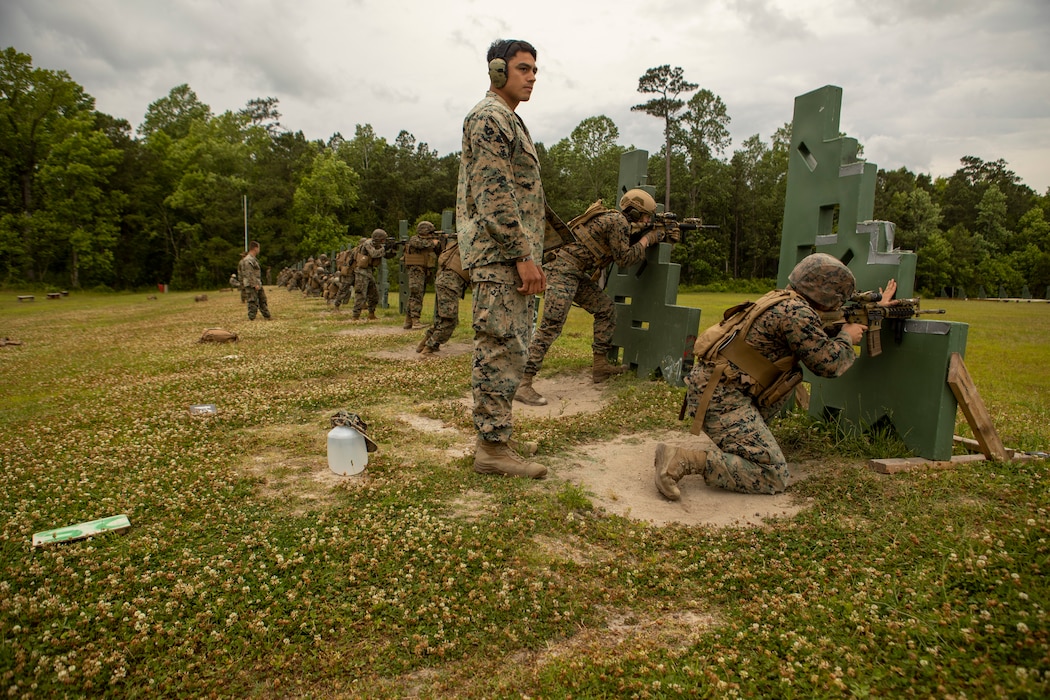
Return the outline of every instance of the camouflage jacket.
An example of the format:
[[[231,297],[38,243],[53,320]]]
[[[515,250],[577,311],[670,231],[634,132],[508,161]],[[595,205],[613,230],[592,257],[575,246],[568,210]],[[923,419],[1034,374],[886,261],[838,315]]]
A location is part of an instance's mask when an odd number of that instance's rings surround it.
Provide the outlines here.
[[[748,344],[772,362],[792,354],[807,368],[817,376],[831,378],[840,376],[850,368],[856,359],[856,352],[849,335],[844,330],[834,337],[829,337],[825,331],[819,314],[803,299],[791,298],[777,304],[756,318],[745,339]],[[748,375],[737,372],[727,372],[727,386],[747,392],[753,382]]]
[[[243,286],[247,288],[256,287],[261,287],[261,269],[256,257],[248,253],[240,261],[238,267],[238,275]]]
[[[605,251],[601,256],[583,243],[579,241],[565,245],[556,251],[556,259],[551,266],[557,268],[566,264],[588,273],[604,267],[614,260],[620,268],[629,268],[645,259],[645,251],[640,242],[630,245],[630,225],[627,220],[620,212],[611,210],[596,216],[577,228],[584,229],[580,234],[590,240],[592,245]]]
[[[359,249],[359,254],[370,258],[368,268],[377,267],[382,259],[386,254],[386,247],[377,243],[370,237],[361,241]],[[358,263],[358,269],[361,269],[361,265]]]
[[[522,121],[496,93],[489,91],[464,119],[461,160],[457,196],[457,231],[463,266],[467,269],[508,262],[530,254],[537,262],[541,260],[545,226],[545,201],[540,177],[539,160],[529,132]]]

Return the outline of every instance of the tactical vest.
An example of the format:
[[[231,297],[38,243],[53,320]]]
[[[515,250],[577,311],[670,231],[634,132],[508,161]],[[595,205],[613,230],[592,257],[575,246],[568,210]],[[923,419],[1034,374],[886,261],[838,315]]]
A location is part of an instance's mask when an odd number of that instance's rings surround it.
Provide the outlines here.
[[[746,337],[756,319],[774,305],[792,298],[804,300],[796,291],[786,289],[769,292],[755,302],[748,301],[726,310],[721,322],[710,327],[699,336],[694,345],[694,362],[714,362],[710,378],[700,398],[691,431],[694,435],[702,432],[704,420],[715,388],[719,382],[745,374],[753,380],[750,392],[755,403],[762,408],[772,406],[785,397],[802,381],[802,370],[798,367],[799,359],[792,354],[770,361],[746,342]]]
[[[415,266],[424,267],[428,267],[428,258],[427,251],[420,252],[415,248],[411,246],[411,237],[407,246],[406,244],[403,260],[406,267]]]
[[[438,257],[438,269],[448,269],[453,271],[461,277],[466,282],[470,283],[470,276],[463,268],[458,244],[454,238],[452,238]]]
[[[602,200],[597,200],[584,212],[571,220],[567,225],[573,234],[576,240],[588,250],[598,263],[598,267],[605,267],[612,259],[612,251],[607,240],[600,240],[591,234],[589,230],[585,225],[599,215],[615,211],[604,207]]]

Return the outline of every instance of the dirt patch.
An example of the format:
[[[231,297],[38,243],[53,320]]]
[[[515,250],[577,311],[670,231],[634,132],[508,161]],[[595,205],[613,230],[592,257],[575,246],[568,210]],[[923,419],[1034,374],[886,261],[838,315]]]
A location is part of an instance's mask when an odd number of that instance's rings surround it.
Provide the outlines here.
[[[788,492],[771,496],[735,493],[707,486],[699,476],[687,476],[679,482],[683,497],[677,502],[667,501],[654,486],[653,460],[657,443],[698,445],[701,439],[684,432],[666,432],[647,436],[625,436],[609,442],[579,446],[563,457],[542,461],[548,465],[553,475],[576,483],[589,493],[595,504],[612,513],[658,525],[670,524],[728,526],[756,526],[771,518],[793,516],[807,505]],[[799,469],[795,478],[803,478],[805,473]]]
[[[686,649],[709,629],[718,624],[717,618],[709,613],[685,609],[643,612],[610,610],[606,612],[605,627],[582,628],[577,634],[559,644],[554,644],[538,656],[537,663],[542,664],[561,657],[585,655],[588,650],[608,650],[625,644],[631,648]]]
[[[350,326],[342,330],[336,331],[336,335],[361,335],[384,336],[398,335],[415,333],[415,331],[405,329],[398,327],[386,325],[380,325],[375,322],[357,321],[349,321]]]
[[[668,431],[654,434],[622,436],[611,441],[577,446],[565,454],[555,456],[541,453],[534,458],[551,469],[547,481],[564,480],[579,485],[596,506],[607,512],[661,526],[671,524],[752,527],[774,518],[791,517],[809,505],[789,492],[772,496],[734,493],[707,486],[699,476],[691,475],[681,480],[682,500],[670,502],[659,493],[653,482],[653,458],[658,443],[695,446],[706,439],[695,437],[684,431]],[[353,477],[334,475],[327,466],[325,433],[312,426],[284,425],[253,431],[253,440],[260,450],[245,459],[245,469],[261,478],[261,492],[269,498],[292,498],[301,511],[333,500],[336,488],[355,488],[367,481],[367,473]],[[598,411],[606,404],[603,386],[592,383],[588,374],[566,374],[538,380],[535,388],[549,400],[547,407],[514,403],[514,414],[553,417]],[[473,451],[473,435],[437,420],[406,411],[393,415],[421,434],[438,435],[445,446],[415,446],[448,461],[468,457]],[[456,516],[475,520],[495,508],[484,493],[468,491],[450,503]],[[473,405],[471,396],[459,399],[466,412]],[[796,467],[795,480],[806,477],[806,470]],[[418,357],[413,347],[400,351]],[[462,343],[463,352],[470,352],[470,343]],[[562,551],[569,559],[576,559],[572,552]],[[548,546],[552,555],[558,547]]]
[[[302,514],[316,507],[334,504],[337,488],[358,488],[367,482],[367,473],[350,477],[335,474],[328,466],[327,455],[326,432],[318,433],[312,425],[276,425],[250,431],[253,443],[259,445],[258,451],[245,457],[242,464],[245,471],[259,479],[259,493],[263,498],[284,500],[293,514]]]
[[[563,374],[545,378],[537,377],[534,382],[535,390],[548,400],[548,404],[543,406],[533,406],[514,401],[513,414],[544,418],[555,418],[579,414],[596,412],[607,404],[602,384],[594,384],[589,375],[573,374]],[[473,398],[468,395],[459,400],[469,411],[473,405]]]
[[[424,337],[418,331],[400,329],[403,334],[416,334],[412,344],[399,349],[378,351],[369,355],[377,358],[404,361],[411,360],[424,362],[433,359],[439,359],[473,353],[473,346],[471,342],[452,342],[442,346],[436,354],[424,355],[416,352],[417,343]]]
[[[487,514],[492,514],[498,507],[491,494],[472,489],[461,494],[450,503],[454,516],[470,521],[475,521]]]

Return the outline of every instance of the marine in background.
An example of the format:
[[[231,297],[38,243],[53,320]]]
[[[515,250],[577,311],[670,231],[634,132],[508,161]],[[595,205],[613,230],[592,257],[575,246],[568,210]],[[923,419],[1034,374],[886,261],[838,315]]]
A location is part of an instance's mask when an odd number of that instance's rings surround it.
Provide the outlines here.
[[[367,308],[368,312],[368,320],[377,320],[375,311],[379,302],[378,288],[375,271],[386,257],[392,257],[393,251],[388,252],[385,246],[388,237],[385,230],[378,228],[373,231],[370,238],[364,239],[357,248],[357,252],[354,271],[355,277],[354,302],[352,314],[352,320],[360,320],[362,312]]]
[[[247,292],[247,314],[249,320],[254,320],[257,314],[261,313],[264,319],[270,320],[271,316],[265,291],[262,285],[261,270],[257,257],[260,251],[260,244],[256,241],[250,241],[248,253],[239,261],[238,276]]]
[[[630,267],[644,260],[647,247],[659,241],[659,233],[653,229],[631,245],[631,234],[650,222],[656,211],[656,202],[649,193],[641,189],[631,189],[620,198],[620,211],[605,208],[599,200],[568,224],[576,240],[553,251],[543,266],[548,281],[544,298],[542,320],[530,343],[522,381],[515,394],[515,400],[530,405],[546,405],[548,400],[535,390],[533,382],[550,347],[561,334],[573,304],[577,304],[593,316],[592,365],[592,381],[599,383],[625,371],[624,367],[610,364],[608,357],[613,348],[612,341],[616,323],[616,306],[597,283],[602,273],[613,261],[622,268]]]
[[[429,261],[439,245],[435,231],[435,227],[430,221],[421,221],[417,225],[415,234],[409,238],[405,245],[404,260],[408,282],[408,296],[405,322],[403,328],[408,329],[419,327],[428,270],[430,266]]]
[[[455,235],[445,237],[444,247],[438,257],[438,269],[435,280],[436,309],[432,325],[427,328],[425,335],[417,347],[417,352],[428,355],[438,352],[441,345],[447,343],[458,325],[460,300],[464,297],[466,288],[470,283],[469,275],[462,267],[459,248]]]

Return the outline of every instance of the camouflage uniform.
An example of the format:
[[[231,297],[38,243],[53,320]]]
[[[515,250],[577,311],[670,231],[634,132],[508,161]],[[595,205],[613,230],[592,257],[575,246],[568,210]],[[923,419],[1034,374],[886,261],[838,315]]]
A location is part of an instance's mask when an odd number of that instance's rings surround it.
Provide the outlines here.
[[[630,267],[645,259],[645,246],[641,241],[630,245],[631,225],[619,211],[609,210],[583,223],[591,239],[607,252],[599,256],[582,243],[572,243],[558,249],[553,260],[543,266],[547,277],[547,288],[544,294],[542,321],[529,346],[525,374],[534,377],[541,367],[544,358],[553,342],[559,337],[574,301],[594,317],[592,350],[594,354],[606,354],[613,348],[611,341],[615,330],[616,312],[614,303],[595,282],[596,273],[614,261],[622,268]]]
[[[450,339],[458,323],[460,301],[464,295],[465,288],[470,276],[462,270],[458,245],[454,239],[448,242],[438,259],[438,270],[435,281],[436,309],[433,324],[427,331],[417,348],[417,352],[435,352]]]
[[[479,436],[486,443],[508,444],[512,433],[512,402],[523,372],[532,317],[532,298],[516,292],[523,285],[514,262],[526,256],[541,260],[545,226],[545,207],[537,154],[526,126],[499,94],[490,90],[465,118],[457,196],[457,218],[458,242],[464,269],[469,270],[473,291],[474,354],[471,380],[474,400],[473,420]]]
[[[375,232],[372,237],[362,241],[358,249],[358,258],[354,273],[355,279],[353,318],[359,318],[362,311],[367,307],[369,312],[369,317],[374,318],[379,301],[378,289],[374,270],[383,260],[386,254],[385,245],[374,240]]]
[[[261,283],[261,269],[256,257],[249,252],[241,260],[238,267],[238,275],[247,293],[247,311],[249,320],[253,320],[260,311],[264,318],[269,319],[271,318],[265,291]]]
[[[427,256],[437,248],[438,242],[432,238],[425,238],[418,233],[434,231],[433,225],[428,222],[421,222],[417,227],[417,234],[410,237],[405,246],[405,263],[408,280],[408,295],[406,321],[405,327],[409,328],[420,320],[422,309],[428,268],[426,264]]]
[[[336,255],[337,282],[338,286],[332,302],[337,310],[349,300],[354,286],[354,276],[350,267],[353,262],[354,248],[353,247],[341,251]]]
[[[834,338],[827,335],[814,302],[832,311],[852,295],[855,285],[852,273],[832,256],[816,254],[799,263],[789,278],[788,288],[799,292],[771,307],[757,317],[745,337],[746,343],[771,362],[792,355],[816,376],[830,378],[842,376],[853,364],[857,356],[849,333],[842,329]],[[763,410],[755,404],[752,389],[754,380],[731,363],[722,380],[716,385],[704,418],[703,430],[720,449],[706,449],[706,462],[699,470],[686,468],[685,473],[702,473],[707,484],[738,492],[770,494],[781,492],[790,484],[786,460],[766,421],[780,410],[791,394]],[[687,414],[693,417],[715,365],[711,362],[696,363],[687,379]],[[657,481],[660,488],[660,453],[657,449]],[[799,278],[796,272],[809,270],[808,278]]]

